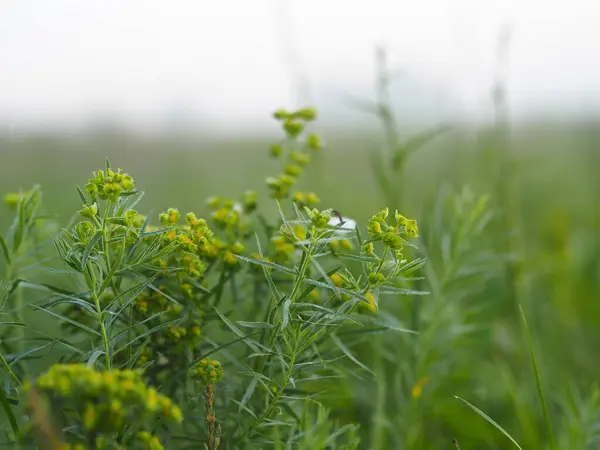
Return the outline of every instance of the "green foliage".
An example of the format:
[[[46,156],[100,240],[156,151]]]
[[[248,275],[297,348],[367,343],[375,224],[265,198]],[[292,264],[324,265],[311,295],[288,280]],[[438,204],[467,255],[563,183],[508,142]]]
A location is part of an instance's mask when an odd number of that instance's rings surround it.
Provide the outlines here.
[[[130,429],[95,441],[111,448],[276,448],[281,449],[344,448],[387,449],[476,448],[550,448],[553,435],[555,448],[597,449],[600,418],[599,373],[595,355],[599,340],[597,201],[594,126],[522,128],[513,137],[512,157],[523,168],[509,180],[519,193],[506,205],[497,192],[500,164],[481,164],[480,141],[495,145],[500,156],[504,145],[484,130],[472,140],[458,128],[451,135],[432,132],[406,139],[384,137],[385,150],[367,156],[361,143],[370,136],[351,132],[329,135],[326,152],[307,115],[285,112],[279,116],[285,138],[274,144],[249,140],[215,145],[215,152],[192,154],[173,141],[143,141],[144,152],[117,153],[124,142],[108,137],[105,151],[136,175],[132,190],[111,188],[104,199],[80,188],[78,200],[70,188],[93,163],[89,151],[72,158],[68,142],[27,140],[4,143],[16,167],[26,158],[12,150],[28,150],[44,163],[73,159],[73,170],[35,174],[35,166],[2,172],[2,187],[43,181],[46,216],[41,206],[18,208],[33,191],[10,195],[0,222],[10,228],[0,239],[0,358],[0,434],[9,449],[19,437],[50,444],[65,439],[75,448],[89,448],[75,399],[68,398],[59,416],[48,401],[56,395],[22,388],[71,361],[88,373],[124,372],[137,372],[146,390],[154,389],[180,409],[184,420],[179,425],[148,416]],[[442,148],[420,147],[394,169],[394,150],[425,139],[433,135]],[[527,295],[517,299],[506,271],[517,260]],[[259,183],[269,172],[292,186],[276,191]],[[412,224],[394,215],[396,209],[418,221],[418,238],[408,234]],[[301,133],[291,137],[285,129],[286,120],[303,124]],[[509,243],[518,224],[523,238],[520,250]],[[523,330],[519,302],[526,313],[531,340]],[[386,177],[368,170],[369,159],[376,160]],[[393,117],[385,95],[381,117]],[[253,151],[261,147],[272,157],[266,162]],[[52,152],[37,151],[35,145],[54,146]],[[506,222],[506,207],[519,220]],[[142,197],[139,187],[148,186],[150,195]],[[104,165],[102,183],[112,176]],[[218,193],[203,204],[203,196]],[[396,129],[390,120],[383,129]]]
[[[347,221],[332,209],[316,209],[319,199],[314,192],[288,191],[302,170],[290,170],[310,162],[305,149],[318,147],[314,142],[302,146],[297,140],[306,123],[316,118],[313,110],[305,109],[292,113],[278,112],[289,140],[285,145],[291,162],[284,166],[285,189],[276,189],[278,215],[271,221],[261,214],[258,192],[246,191],[238,201],[222,197],[208,198],[209,218],[204,220],[191,211],[183,217],[177,208],[169,208],[155,219],[136,210],[142,196],[131,175],[113,169],[107,158],[104,168],[94,172],[84,189],[76,188],[82,205],[77,212],[77,219],[54,238],[55,251],[66,270],[54,271],[54,283],[27,281],[27,287],[43,291],[42,301],[23,304],[60,325],[61,337],[2,361],[16,385],[17,416],[8,396],[1,399],[13,431],[12,441],[25,445],[46,442],[53,448],[183,448],[188,444],[214,450],[220,448],[358,448],[359,438],[355,424],[333,427],[327,409],[315,401],[349,369],[372,373],[345,342],[347,333],[358,333],[370,323],[382,327],[376,315],[382,297],[403,293],[405,276],[423,264],[403,254],[418,236],[417,223],[396,212],[390,223],[387,208],[373,216],[365,229],[369,236],[363,241],[358,227],[346,227]],[[13,268],[13,256],[35,227],[39,190],[17,198],[17,220],[3,246],[8,267]],[[12,365],[43,348],[48,348],[49,364],[35,371],[13,372]],[[5,304],[21,280],[16,279],[2,289]],[[55,355],[51,349],[60,342],[61,352]],[[204,397],[204,410],[200,406],[199,397]]]

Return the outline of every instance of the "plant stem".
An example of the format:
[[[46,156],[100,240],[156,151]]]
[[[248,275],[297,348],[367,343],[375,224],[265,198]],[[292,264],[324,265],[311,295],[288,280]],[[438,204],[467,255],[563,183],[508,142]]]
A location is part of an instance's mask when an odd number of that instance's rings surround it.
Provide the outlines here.
[[[267,408],[264,412],[245,433],[243,433],[241,437],[236,440],[236,444],[242,441],[245,437],[249,435],[266,420],[277,404],[288,384],[293,370],[296,357],[296,349],[294,348],[292,352],[286,373],[282,382],[274,397],[271,401]]]
[[[220,443],[220,439],[221,429],[219,424],[215,429],[216,418],[214,401],[215,399],[215,392],[213,384],[209,384],[205,390],[205,420],[208,427],[209,435],[209,440],[207,446],[206,446],[208,450],[218,450]]]
[[[111,370],[111,357],[109,351],[109,341],[103,317],[103,312],[101,307],[99,298],[96,292],[92,292],[92,294],[95,304],[100,324],[102,338],[103,340],[105,354],[106,366],[107,370]]]

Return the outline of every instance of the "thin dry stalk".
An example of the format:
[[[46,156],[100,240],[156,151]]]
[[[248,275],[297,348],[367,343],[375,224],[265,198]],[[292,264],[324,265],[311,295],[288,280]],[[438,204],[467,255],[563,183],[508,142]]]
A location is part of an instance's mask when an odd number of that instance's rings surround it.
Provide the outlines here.
[[[204,445],[206,450],[217,450],[220,444],[221,432],[221,426],[216,423],[215,404],[214,406],[215,395],[214,384],[210,384],[206,387],[205,394],[205,420],[208,428],[209,436],[208,442]]]
[[[60,450],[63,448],[60,440],[48,416],[46,408],[42,404],[43,401],[36,388],[32,387],[27,394],[27,398],[28,406],[32,413],[32,421],[35,426],[47,444],[47,448],[50,450]]]

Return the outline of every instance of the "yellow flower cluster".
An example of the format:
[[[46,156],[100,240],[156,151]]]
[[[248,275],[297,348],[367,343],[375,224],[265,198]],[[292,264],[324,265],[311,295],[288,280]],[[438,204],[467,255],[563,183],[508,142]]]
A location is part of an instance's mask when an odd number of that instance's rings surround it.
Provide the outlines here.
[[[183,417],[180,408],[172,403],[170,399],[145,385],[139,373],[128,370],[113,370],[100,372],[88,367],[84,364],[56,364],[36,380],[34,385],[42,395],[46,395],[55,404],[60,404],[65,410],[72,408],[76,411],[82,428],[99,436],[110,436],[121,431],[127,426],[136,425],[143,428],[158,419],[168,423],[182,423]],[[31,389],[30,384],[25,389]],[[77,420],[74,416],[71,420]]]
[[[98,198],[105,200],[109,199],[116,202],[120,196],[125,192],[130,192],[134,190],[134,180],[128,173],[121,173],[121,169],[119,169],[115,172],[109,166],[106,171],[102,170],[93,173],[93,176],[85,187],[85,189],[92,199]]]
[[[224,375],[224,372],[220,362],[216,360],[210,360],[206,358],[198,362],[191,368],[189,372],[192,377],[201,381],[207,385],[216,383],[222,380]]]
[[[16,208],[19,203],[25,198],[29,197],[34,191],[26,191],[24,192],[17,192],[9,193],[5,194],[4,199],[5,204],[10,208]]]
[[[306,192],[298,191],[293,194],[292,200],[299,206],[302,207],[313,207],[317,206],[320,202],[320,200],[316,194],[312,192]]]
[[[390,225],[386,222],[389,214],[388,208],[375,215],[369,220],[368,227],[368,231],[370,239],[375,242],[380,241],[387,247],[395,251],[400,257],[404,244],[403,236],[414,238],[418,238],[418,228],[415,220],[410,220],[400,214],[396,210],[395,217],[395,225]]]
[[[178,251],[171,253],[168,258],[169,260],[160,259],[156,261],[158,266],[165,269],[169,267],[181,268],[185,269],[185,274],[191,278],[199,278],[204,274],[206,267],[204,260],[214,260],[218,255],[218,241],[204,219],[198,219],[194,213],[187,213],[186,218],[187,226],[181,226],[177,223],[180,217],[179,211],[174,208],[169,208],[166,212],[159,214],[160,222],[165,226],[172,228],[163,235],[163,245],[168,245],[176,242],[178,247]],[[152,239],[151,235],[147,239]]]
[[[267,178],[266,182],[273,198],[281,199],[287,197],[291,188],[296,182],[297,177],[301,175],[305,166],[311,161],[311,156],[308,150],[317,150],[322,148],[321,142],[318,136],[313,134],[309,135],[304,141],[303,145],[297,139],[304,130],[306,123],[316,119],[316,113],[314,109],[306,108],[293,112],[289,112],[282,109],[275,112],[273,117],[277,120],[280,121],[289,141],[286,144],[280,143],[272,145],[270,149],[270,155],[274,158],[282,158],[286,151],[286,147],[290,147],[284,162],[282,173],[277,177],[271,177]]]
[[[353,249],[353,245],[351,241],[347,239],[340,239],[342,240],[337,240],[329,242],[328,246],[333,254],[335,254],[343,250],[344,251],[349,251]]]

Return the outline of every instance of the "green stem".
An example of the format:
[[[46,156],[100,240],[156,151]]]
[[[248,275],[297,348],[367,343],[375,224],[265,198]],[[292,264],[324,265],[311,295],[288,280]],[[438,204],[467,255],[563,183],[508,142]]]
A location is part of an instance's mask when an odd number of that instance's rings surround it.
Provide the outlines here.
[[[387,382],[384,364],[382,364],[381,349],[383,345],[382,334],[376,333],[374,337],[373,346],[374,350],[373,354],[374,360],[374,370],[376,374],[384,379],[378,379],[376,385],[375,411],[373,417],[373,427],[371,448],[375,450],[381,450],[386,448],[386,437],[383,422],[385,418],[386,394],[386,390]]]
[[[103,340],[105,355],[107,369],[110,370],[111,368],[111,357],[109,351],[109,341],[108,336],[104,322],[103,313],[100,301],[100,297],[96,289],[95,283],[94,276],[88,265],[83,268],[85,278],[92,295],[98,316],[99,324],[100,322],[101,335]]]
[[[0,361],[11,377],[16,384],[20,387],[21,383],[19,379],[15,374],[11,367],[8,363],[4,357],[2,353],[0,353]]]
[[[236,444],[240,443],[243,439],[251,433],[266,420],[277,404],[289,382],[294,367],[296,356],[296,349],[294,348],[291,356],[287,371],[280,387],[272,400],[264,412],[256,421],[241,437],[236,440]]]
[[[24,300],[22,290],[18,285],[13,293],[14,299],[13,319],[16,323],[24,323],[24,317],[23,313],[24,305]],[[20,326],[16,326],[16,330],[14,330],[14,335],[16,342],[16,351],[19,355],[23,351],[25,338],[25,328]],[[16,267],[16,263],[17,255],[13,255],[13,261],[8,264],[6,272],[6,280],[9,282],[18,278],[18,271]],[[19,364],[23,375],[27,373],[27,363],[25,359],[20,359]]]
[[[103,318],[103,313],[98,295],[94,291],[93,296],[100,324],[102,338],[103,340],[107,370],[111,370],[111,357],[109,351],[109,341],[108,336]]]

